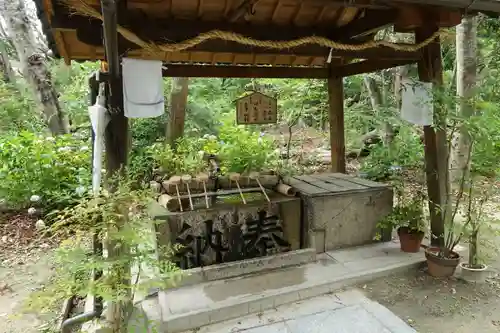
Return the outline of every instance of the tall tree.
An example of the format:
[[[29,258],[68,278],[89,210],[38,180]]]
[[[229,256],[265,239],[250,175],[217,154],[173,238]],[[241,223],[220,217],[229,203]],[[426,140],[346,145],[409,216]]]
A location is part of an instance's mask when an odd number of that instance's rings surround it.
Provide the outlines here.
[[[176,140],[182,137],[184,132],[185,118],[189,86],[189,78],[179,78],[173,77],[172,81],[170,99],[170,104],[169,117],[166,132],[167,142],[174,148]]]
[[[365,74],[363,78],[364,79],[364,83],[368,93],[373,111],[376,116],[381,116],[381,110],[384,108],[383,97],[380,87],[372,76]],[[390,120],[386,118],[383,124],[383,134],[380,135],[386,144],[392,142],[394,135],[394,130]]]
[[[0,67],[3,73],[4,81],[10,83],[15,83],[15,75],[12,67],[9,60],[8,52],[7,47],[10,46],[11,42],[2,25],[0,21]]]
[[[459,102],[457,112],[459,117],[466,121],[474,112],[474,97],[477,74],[477,21],[475,16],[470,15],[466,15],[456,30],[456,60],[457,64],[456,68],[457,94],[459,98]],[[459,181],[463,177],[463,173],[468,171],[470,167],[469,154],[471,139],[466,123],[461,125],[457,134],[453,139],[452,150],[452,155],[450,161],[450,175],[453,182]]]
[[[52,84],[50,72],[46,65],[44,55],[39,52],[39,45],[32,27],[33,23],[27,13],[23,0],[4,0],[2,3],[4,16],[9,36],[15,48],[20,61],[22,73],[24,77],[31,87],[37,101],[41,108],[43,117],[50,131],[54,135],[69,133],[70,129],[69,120],[62,109],[58,101],[57,94]]]

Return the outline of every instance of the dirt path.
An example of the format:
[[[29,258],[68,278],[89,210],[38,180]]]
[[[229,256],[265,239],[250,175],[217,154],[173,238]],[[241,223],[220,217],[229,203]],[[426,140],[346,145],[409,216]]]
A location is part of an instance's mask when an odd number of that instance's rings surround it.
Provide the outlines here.
[[[24,302],[31,293],[44,285],[51,273],[51,263],[50,265],[51,251],[47,253],[41,252],[37,254],[31,254],[29,259],[24,260],[7,260],[7,263],[0,261],[0,323],[0,333],[29,333],[40,332],[43,322],[34,315],[20,313]]]
[[[0,214],[0,324],[0,333],[17,333],[48,332],[38,327],[44,323],[34,315],[23,314],[22,311],[25,301],[32,292],[43,287],[50,276],[52,271],[51,258],[54,245],[50,239],[44,239],[35,227],[36,218],[22,214]]]
[[[420,333],[465,333],[476,332],[487,333],[500,332],[500,277],[494,275],[485,285],[472,285],[455,278],[449,279],[434,279],[422,270],[415,273],[400,274],[376,280],[361,287],[369,297],[385,306],[411,325]]]

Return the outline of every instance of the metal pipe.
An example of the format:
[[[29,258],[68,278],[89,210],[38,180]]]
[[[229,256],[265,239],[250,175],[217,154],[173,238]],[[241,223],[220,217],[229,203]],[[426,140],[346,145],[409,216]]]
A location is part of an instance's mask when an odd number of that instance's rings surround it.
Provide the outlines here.
[[[64,321],[61,326],[61,333],[70,333],[73,326],[79,324],[89,321],[100,316],[101,314],[99,310],[94,310],[94,311],[83,313],[79,315],[69,318]]]

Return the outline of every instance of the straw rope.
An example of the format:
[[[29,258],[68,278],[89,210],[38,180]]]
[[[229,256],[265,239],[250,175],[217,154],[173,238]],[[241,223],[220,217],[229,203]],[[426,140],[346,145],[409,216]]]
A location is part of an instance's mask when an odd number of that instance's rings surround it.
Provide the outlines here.
[[[401,44],[384,41],[370,41],[360,44],[346,44],[333,41],[324,37],[316,36],[309,36],[287,41],[257,40],[237,33],[218,30],[214,30],[203,33],[193,38],[176,43],[157,44],[145,41],[128,29],[118,25],[117,30],[124,38],[134,43],[149,52],[173,52],[182,51],[191,48],[208,40],[217,39],[234,42],[245,45],[279,50],[293,48],[304,45],[313,44],[338,50],[351,51],[359,51],[384,46],[397,51],[412,52],[416,51],[432,43],[441,33],[441,31],[437,31],[428,38],[417,44]],[[97,10],[80,0],[63,0],[63,3],[75,14],[94,18],[103,21],[103,17]]]

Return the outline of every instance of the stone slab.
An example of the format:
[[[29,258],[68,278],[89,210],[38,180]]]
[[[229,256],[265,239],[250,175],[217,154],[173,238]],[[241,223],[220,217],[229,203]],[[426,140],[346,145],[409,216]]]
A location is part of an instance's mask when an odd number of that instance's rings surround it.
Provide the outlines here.
[[[366,298],[362,292],[356,289],[315,297],[310,299],[280,306],[276,308],[263,312],[258,315],[250,315],[208,326],[203,327],[196,333],[224,333],[228,332],[255,333],[376,333],[416,333],[416,331],[383,306]]]
[[[287,321],[286,324],[290,329],[290,333],[391,333],[388,329],[383,326],[380,322],[360,306],[352,306],[335,310],[331,310],[312,315],[299,318]],[[270,333],[273,331],[267,331]]]
[[[324,252],[337,261],[341,263],[346,263],[354,261],[358,261],[361,259],[367,259],[376,257],[393,256],[397,256],[402,255],[403,257],[407,257],[407,253],[401,252],[399,241],[390,241],[392,242],[377,243],[368,245],[336,250]]]
[[[364,251],[358,248],[349,256],[343,249],[343,255],[350,259],[343,263],[335,261],[336,253],[330,253],[320,257],[317,262],[295,267],[290,267],[273,271],[236,278],[214,281],[167,291],[160,293],[160,305],[163,311],[162,320],[168,329],[169,333],[173,333],[189,329],[196,329],[202,326],[272,309],[284,304],[292,303],[333,292],[348,285],[362,282],[399,271],[415,268],[425,260],[423,254],[407,254],[393,251],[394,244],[387,243],[377,246],[380,254],[372,258],[366,259],[367,253],[375,251],[373,246],[366,247]]]

